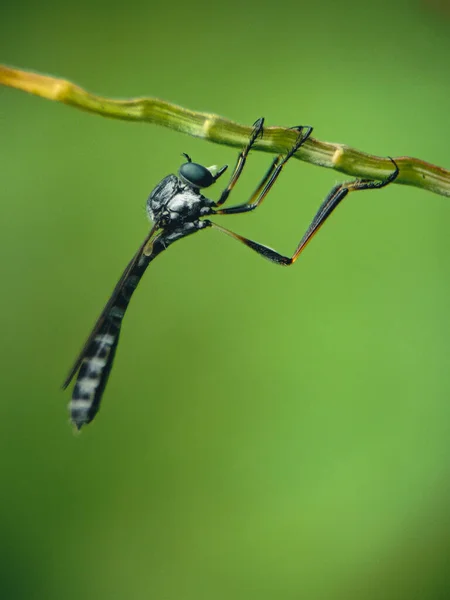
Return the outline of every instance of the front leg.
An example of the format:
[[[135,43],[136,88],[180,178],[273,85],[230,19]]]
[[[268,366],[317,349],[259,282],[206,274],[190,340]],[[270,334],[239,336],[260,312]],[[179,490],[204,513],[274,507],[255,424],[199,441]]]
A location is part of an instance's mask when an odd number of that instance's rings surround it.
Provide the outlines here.
[[[313,128],[309,126],[305,127],[306,131],[303,133],[303,126],[297,126],[290,129],[295,129],[298,133],[297,139],[290,150],[285,156],[279,155],[275,158],[266,174],[258,187],[247,202],[243,204],[222,209],[216,211],[216,214],[238,214],[251,211],[257,208],[262,202],[267,195],[282,171],[288,161],[306,141],[311,135]]]
[[[247,144],[239,155],[235,168],[231,176],[228,186],[223,191],[219,199],[215,205],[220,206],[225,202],[239,178],[245,165],[248,154],[255,143],[258,137],[263,135],[263,130],[264,118],[259,118],[253,125],[253,129],[251,135]]]

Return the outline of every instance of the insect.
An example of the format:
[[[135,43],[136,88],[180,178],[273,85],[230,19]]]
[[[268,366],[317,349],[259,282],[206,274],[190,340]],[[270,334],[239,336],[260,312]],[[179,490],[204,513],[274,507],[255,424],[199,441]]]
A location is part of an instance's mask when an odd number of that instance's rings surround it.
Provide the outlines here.
[[[359,190],[381,188],[395,180],[399,170],[394,160],[390,158],[395,168],[385,180],[357,180],[336,185],[323,202],[292,256],[284,256],[272,249],[235,233],[209,220],[208,216],[237,214],[252,211],[260,205],[274,184],[287,162],[306,141],[312,132],[312,127],[297,126],[293,128],[297,133],[296,139],[289,151],[276,157],[250,199],[245,203],[230,207],[222,208],[241,175],[250,151],[259,137],[263,136],[264,119],[260,118],[254,124],[248,143],[240,153],[229,182],[216,202],[206,197],[199,191],[214,185],[227,169],[226,165],[217,170],[194,163],[188,155],[184,154],[187,162],[181,165],[178,175],[168,175],[152,191],[147,201],[147,213],[153,223],[151,230],[127,266],[64,383],[63,388],[67,387],[73,378],[77,375],[69,408],[71,419],[77,429],[92,421],[99,409],[102,396],[110,374],[118,344],[122,321],[132,295],[149,264],[175,241],[202,230],[212,227],[234,238],[274,263],[287,266],[293,264],[309,242],[334,210],[348,193]]]

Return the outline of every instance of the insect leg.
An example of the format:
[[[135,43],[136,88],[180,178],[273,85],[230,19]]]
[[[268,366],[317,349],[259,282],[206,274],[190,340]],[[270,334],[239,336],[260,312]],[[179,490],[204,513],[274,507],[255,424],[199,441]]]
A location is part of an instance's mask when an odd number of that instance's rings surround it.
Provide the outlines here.
[[[223,204],[227,199],[229,195],[239,178],[245,165],[248,154],[259,136],[262,136],[263,130],[264,118],[259,118],[253,125],[253,129],[249,141],[239,155],[236,165],[227,187],[223,191],[219,199],[216,204],[219,206]]]
[[[361,190],[382,188],[395,180],[399,173],[398,167],[394,160],[390,158],[395,168],[395,170],[384,180],[379,181],[375,180],[357,180],[340,184],[334,187],[320,207],[292,256],[288,257],[283,255],[268,247],[251,240],[233,232],[212,222],[212,227],[217,229],[236,239],[255,251],[262,256],[278,265],[288,266],[294,263],[298,257],[334,210],[348,193]]]
[[[215,211],[215,214],[237,214],[252,211],[260,205],[276,181],[288,160],[292,157],[311,135],[313,128],[309,126],[305,127],[307,132],[303,133],[303,126],[291,128],[297,130],[299,134],[294,144],[290,150],[286,155],[280,155],[275,158],[271,166],[260,184],[251,197],[246,203],[239,205],[222,209]]]

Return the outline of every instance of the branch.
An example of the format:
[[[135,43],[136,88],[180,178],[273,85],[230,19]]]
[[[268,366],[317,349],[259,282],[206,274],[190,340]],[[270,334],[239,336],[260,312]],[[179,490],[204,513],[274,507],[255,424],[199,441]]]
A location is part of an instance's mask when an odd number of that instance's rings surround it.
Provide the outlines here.
[[[245,145],[252,130],[251,126],[243,126],[213,114],[192,111],[155,98],[141,98],[129,100],[114,100],[93,95],[70,82],[61,79],[6,67],[0,65],[0,84],[14,88],[107,117],[133,121],[142,121],[156,124],[214,142],[231,146],[241,147]],[[320,166],[334,169],[355,177],[373,179],[384,179],[392,172],[392,164],[389,158],[371,155],[341,144],[323,142],[310,137],[305,144],[296,152],[296,158]],[[404,156],[394,158],[400,170],[395,183],[414,186],[445,196],[450,196],[450,171],[418,159]],[[254,149],[272,153],[286,152],[293,144],[297,134],[291,130],[280,127],[266,127],[263,139],[258,139]]]

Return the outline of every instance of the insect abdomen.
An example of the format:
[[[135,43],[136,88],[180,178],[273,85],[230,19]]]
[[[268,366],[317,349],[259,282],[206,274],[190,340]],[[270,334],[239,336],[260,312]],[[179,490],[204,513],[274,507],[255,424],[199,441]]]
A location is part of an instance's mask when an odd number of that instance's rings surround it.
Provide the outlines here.
[[[120,328],[110,321],[106,321],[103,330],[99,331],[90,345],[82,362],[73,391],[70,407],[71,419],[78,430],[84,425],[92,421],[98,411],[101,397],[110,373],[119,338]]]

